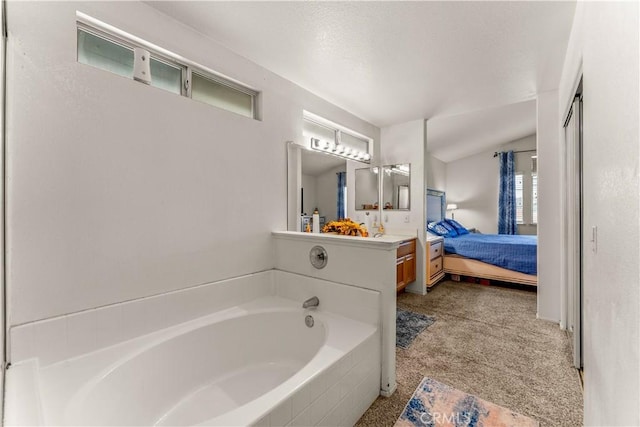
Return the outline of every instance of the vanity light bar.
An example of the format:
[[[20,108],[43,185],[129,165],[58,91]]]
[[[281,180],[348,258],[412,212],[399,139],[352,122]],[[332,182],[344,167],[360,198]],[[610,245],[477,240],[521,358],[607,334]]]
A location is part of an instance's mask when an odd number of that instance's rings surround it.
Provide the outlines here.
[[[320,139],[311,137],[311,147],[316,150],[326,152],[341,157],[362,162],[369,163],[371,159],[371,155],[370,154],[347,147],[341,144],[336,144],[329,141],[321,141]]]
[[[409,176],[409,167],[406,165],[395,165],[388,169],[389,173],[395,173],[407,176]]]

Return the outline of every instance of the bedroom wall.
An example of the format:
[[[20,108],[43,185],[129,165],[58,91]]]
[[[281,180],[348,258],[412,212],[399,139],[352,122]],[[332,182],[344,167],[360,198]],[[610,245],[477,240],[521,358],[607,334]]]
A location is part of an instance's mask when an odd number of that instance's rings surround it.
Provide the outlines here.
[[[563,123],[581,70],[584,77],[583,139],[584,191],[583,195],[585,235],[590,237],[591,227],[597,226],[597,252],[587,238],[584,247],[584,279],[583,288],[584,310],[584,423],[589,426],[606,425],[640,425],[640,310],[640,245],[639,218],[640,202],[639,173],[640,169],[639,112],[639,32],[640,10],[638,2],[578,2],[560,87],[558,122]]]
[[[9,2],[7,141],[7,284],[10,326],[270,269],[274,266],[271,231],[287,229],[287,162],[285,142],[302,137],[302,114],[303,108],[378,140],[380,130],[227,49],[140,2]],[[262,121],[252,120],[76,62],[76,9],[261,90]]]
[[[425,168],[427,188],[442,191],[446,191],[446,163],[438,159],[427,153],[426,156],[426,164]]]
[[[502,145],[481,153],[454,161],[446,164],[446,189],[447,203],[456,203],[459,209],[455,211],[455,219],[469,228],[475,228],[480,232],[487,234],[496,234],[498,230],[498,201],[499,179],[499,164],[498,159],[493,157],[494,151],[523,150],[536,149],[536,134]],[[530,171],[530,158],[534,153],[516,153],[516,171]],[[528,225],[518,225],[518,234],[536,234],[536,226]],[[451,218],[451,212],[447,212],[447,217]],[[525,193],[525,197],[531,195]]]

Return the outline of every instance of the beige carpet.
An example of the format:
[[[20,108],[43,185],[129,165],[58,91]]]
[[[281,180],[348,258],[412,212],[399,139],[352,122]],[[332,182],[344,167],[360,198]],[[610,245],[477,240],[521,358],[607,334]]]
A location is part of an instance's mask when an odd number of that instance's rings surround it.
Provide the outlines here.
[[[582,426],[582,395],[578,373],[572,366],[569,340],[557,324],[536,319],[536,292],[447,281],[436,286],[426,297],[405,293],[398,297],[398,308],[435,316],[436,322],[419,335],[408,350],[397,348],[397,391],[389,398],[379,397],[358,422],[357,426],[393,426],[421,380],[426,376],[539,421],[542,426]]]

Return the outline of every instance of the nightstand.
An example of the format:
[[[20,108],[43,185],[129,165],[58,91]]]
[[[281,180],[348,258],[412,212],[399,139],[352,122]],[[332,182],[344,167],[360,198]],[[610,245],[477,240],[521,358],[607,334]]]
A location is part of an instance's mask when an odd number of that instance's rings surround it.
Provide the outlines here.
[[[445,274],[443,269],[444,261],[444,238],[439,236],[428,236],[426,248],[426,259],[427,263],[426,272],[426,284],[427,288],[434,286],[437,282],[443,278]]]

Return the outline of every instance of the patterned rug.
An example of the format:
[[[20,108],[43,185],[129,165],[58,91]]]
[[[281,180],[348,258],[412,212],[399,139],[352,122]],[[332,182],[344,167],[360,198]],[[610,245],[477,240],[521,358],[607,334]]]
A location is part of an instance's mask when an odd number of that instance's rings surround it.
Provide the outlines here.
[[[461,391],[427,377],[425,377],[417,388],[394,427],[434,426],[499,427],[528,427],[539,426],[538,422],[530,418],[514,412],[510,410]]]
[[[396,323],[396,346],[407,349],[418,335],[429,326],[435,322],[435,317],[403,310],[397,308]]]

